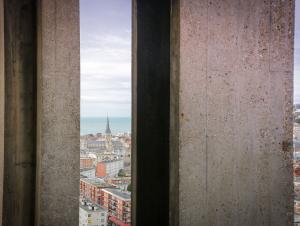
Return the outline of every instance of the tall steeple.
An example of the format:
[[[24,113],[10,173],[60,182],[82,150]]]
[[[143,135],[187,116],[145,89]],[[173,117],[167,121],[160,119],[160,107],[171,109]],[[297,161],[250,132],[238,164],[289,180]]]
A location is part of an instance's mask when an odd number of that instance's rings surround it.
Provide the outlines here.
[[[109,119],[107,115],[107,120],[105,133],[108,135],[112,134],[111,133],[110,125],[109,124]]]
[[[111,128],[110,130],[109,119],[107,115],[107,120],[105,133],[106,145],[106,151],[111,152],[113,151],[112,139]]]

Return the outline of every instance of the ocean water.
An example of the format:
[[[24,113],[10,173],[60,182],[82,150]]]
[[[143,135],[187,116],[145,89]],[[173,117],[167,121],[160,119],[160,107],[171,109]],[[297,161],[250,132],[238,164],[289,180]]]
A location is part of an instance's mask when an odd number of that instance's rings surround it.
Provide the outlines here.
[[[107,118],[105,117],[81,117],[80,122],[80,127],[81,125],[80,131],[81,135],[92,134],[100,133],[104,133],[106,128],[106,122]],[[113,134],[127,132],[131,132],[131,118],[129,117],[111,117],[109,118],[110,124],[110,128]]]

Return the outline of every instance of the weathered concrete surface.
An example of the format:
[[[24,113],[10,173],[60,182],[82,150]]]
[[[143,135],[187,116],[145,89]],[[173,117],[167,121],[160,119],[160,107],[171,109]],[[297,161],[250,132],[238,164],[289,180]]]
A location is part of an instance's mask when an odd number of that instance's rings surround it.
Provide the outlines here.
[[[62,226],[71,226],[78,225],[79,217],[78,205],[79,189],[79,146],[80,134],[79,130],[80,110],[80,75],[79,10],[79,0],[40,0],[38,8],[38,82],[37,90],[38,94],[38,101],[37,162],[36,225],[45,226],[61,225]]]
[[[2,225],[3,200],[3,190],[4,170],[4,126],[5,128],[4,121],[5,116],[4,114],[5,94],[5,89],[4,91],[5,86],[4,81],[4,11],[3,0],[0,0],[0,225]]]
[[[178,105],[179,85],[179,78],[180,60],[179,56],[180,52],[180,12],[179,1],[174,1],[172,0],[171,3],[172,4],[171,8],[172,10],[170,18],[170,58],[171,58],[170,63],[170,135],[170,154],[169,159],[170,163],[169,168],[170,166],[169,179],[170,183],[169,188],[170,195],[169,206],[169,225],[174,226],[179,225],[179,160],[179,109]]]
[[[171,100],[171,131],[177,129],[179,133],[171,132],[171,192],[178,205],[171,206],[172,225],[198,225],[237,226],[270,225],[275,226],[292,225],[293,215],[292,133],[293,57],[294,0],[243,1],[237,0],[215,0],[207,1],[181,0],[173,2],[172,13],[179,13],[179,19],[173,19],[172,32],[172,46],[178,49],[172,51]]]
[[[4,26],[5,45],[5,133],[4,138],[5,142],[4,165],[3,225],[20,226],[32,226],[34,222],[35,190],[35,159],[36,147],[35,143],[36,135],[36,37],[36,26],[35,13],[36,5],[34,0],[4,0],[5,13]],[[1,81],[2,91],[4,83],[3,77]],[[1,103],[1,109],[3,110],[3,98]]]

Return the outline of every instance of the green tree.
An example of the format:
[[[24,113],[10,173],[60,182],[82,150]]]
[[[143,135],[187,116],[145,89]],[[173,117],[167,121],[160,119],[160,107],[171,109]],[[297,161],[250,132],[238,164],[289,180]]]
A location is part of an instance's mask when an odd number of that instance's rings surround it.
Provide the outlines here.
[[[126,190],[131,192],[132,191],[132,187],[131,183],[130,183],[127,188],[128,189]]]
[[[126,175],[126,174],[124,170],[125,169],[120,169],[118,173],[118,176],[121,177],[125,177]]]

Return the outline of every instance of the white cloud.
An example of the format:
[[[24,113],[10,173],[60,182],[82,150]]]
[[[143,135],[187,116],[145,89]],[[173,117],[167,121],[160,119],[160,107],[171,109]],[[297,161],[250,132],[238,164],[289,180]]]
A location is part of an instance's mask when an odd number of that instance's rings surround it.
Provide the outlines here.
[[[124,36],[119,36],[110,34],[102,35],[88,35],[86,39],[82,39],[81,44],[81,100],[82,116],[102,116],[108,113],[112,115],[126,116],[130,116],[131,100],[131,40],[130,33],[126,32]]]

